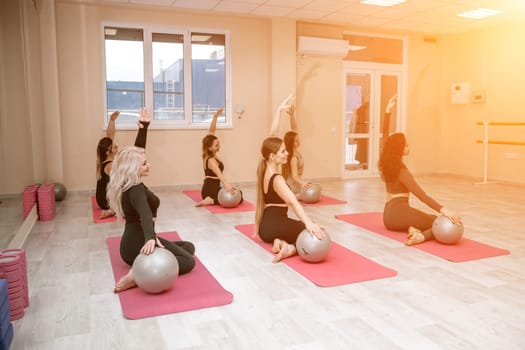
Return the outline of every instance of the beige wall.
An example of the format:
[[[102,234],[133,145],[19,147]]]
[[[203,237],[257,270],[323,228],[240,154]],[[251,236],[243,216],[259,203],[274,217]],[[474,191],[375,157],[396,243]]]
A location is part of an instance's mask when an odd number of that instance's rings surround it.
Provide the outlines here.
[[[413,35],[408,38],[409,42],[408,59],[408,86],[406,100],[407,104],[406,121],[406,134],[410,150],[410,155],[405,160],[410,169],[417,173],[428,173],[441,172],[444,165],[440,161],[440,148],[441,122],[442,102],[440,98],[442,68],[442,48],[439,41],[434,43],[425,41],[423,36]]]
[[[26,76],[24,61],[24,49],[21,29],[23,7],[18,0],[8,0],[0,2],[0,130],[0,193],[18,193],[22,191],[23,185],[33,181],[33,174],[31,150],[32,146],[30,123],[28,116],[28,94],[24,83]]]
[[[173,10],[63,1],[58,2],[44,1],[39,13],[15,0],[1,1],[1,107],[0,194],[19,193],[27,183],[61,179],[70,190],[92,190],[95,185],[94,163],[96,142],[103,134],[103,82],[101,20],[226,29],[231,32],[232,76],[232,106],[243,104],[246,111],[240,119],[234,116],[232,130],[218,130],[223,146],[221,155],[226,165],[226,176],[233,182],[254,181],[260,143],[267,133],[275,106],[294,88],[297,94],[299,127],[302,143],[302,151],[306,159],[305,178],[331,178],[340,176],[342,156],[342,117],[343,100],[342,63],[334,58],[295,57],[295,35],[311,35],[338,38],[350,28],[295,22],[290,20],[208,15],[204,12],[191,14]],[[406,125],[412,152],[406,163],[417,173],[447,173],[478,177],[482,175],[482,146],[474,142],[482,136],[482,129],[474,122],[485,119],[500,121],[524,121],[521,114],[523,95],[519,85],[523,79],[525,55],[519,43],[525,24],[513,24],[457,36],[437,37],[435,42],[427,42],[419,35],[409,35]],[[148,156],[154,166],[148,185],[197,185],[201,183],[200,141],[207,130],[152,130],[148,139]],[[523,183],[525,146],[491,146],[489,176],[499,180]],[[450,105],[450,85],[459,81],[469,81],[474,90],[484,89],[487,96],[486,104]],[[494,131],[494,138],[523,141],[523,129],[502,128]],[[120,146],[133,143],[135,131],[117,131],[117,142]],[[24,22],[25,32],[21,30],[20,21]],[[288,128],[282,125],[281,134]]]
[[[522,66],[525,61],[525,50],[522,44],[522,34],[525,30],[525,23],[521,22],[513,24],[503,25],[473,33],[444,38],[443,43],[443,69],[441,85],[442,97],[442,108],[440,121],[442,128],[440,156],[444,172],[481,177],[483,174],[483,146],[474,142],[483,137],[483,126],[476,126],[477,121],[516,122],[525,123],[524,106],[525,94],[522,85],[525,80],[525,71]],[[488,177],[502,181],[525,183],[525,146],[489,145]],[[482,104],[450,105],[450,86],[457,82],[470,82],[472,90],[486,90],[486,102]],[[489,128],[489,139],[525,142],[525,126],[515,127],[494,126]]]
[[[243,104],[246,111],[240,119],[234,116],[232,130],[218,130],[217,134],[222,144],[220,155],[226,166],[225,175],[232,182],[253,181],[260,144],[264,135],[261,131],[268,130],[268,119],[271,114],[271,20],[248,18],[195,15],[173,11],[123,7],[108,7],[100,8],[96,6],[61,3],[57,5],[57,27],[61,112],[63,132],[64,168],[64,180],[71,189],[89,189],[95,186],[94,164],[96,143],[103,134],[102,123],[104,112],[103,100],[102,49],[100,22],[105,21],[123,21],[129,23],[154,23],[160,25],[186,26],[196,28],[217,28],[230,30],[231,35],[232,81],[232,105]],[[152,176],[146,181],[151,185],[199,184],[202,180],[202,166],[200,158],[200,143],[207,130],[151,130],[148,138],[147,153],[153,167]],[[116,141],[120,145],[132,144],[136,131],[117,131]],[[279,77],[274,76],[277,85]]]

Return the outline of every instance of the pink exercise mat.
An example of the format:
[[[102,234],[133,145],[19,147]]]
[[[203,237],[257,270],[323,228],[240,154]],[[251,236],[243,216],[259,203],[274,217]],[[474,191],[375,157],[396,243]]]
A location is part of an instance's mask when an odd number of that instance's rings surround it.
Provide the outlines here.
[[[96,197],[92,195],[91,200],[92,206],[93,222],[96,223],[104,223],[115,222],[117,221],[116,216],[113,216],[102,219],[100,219],[100,217],[102,210],[98,205],[96,201]]]
[[[298,255],[283,260],[279,263],[284,263],[315,284],[322,287],[328,287],[366,281],[395,276],[397,272],[372,261],[332,241],[329,254],[325,260],[318,263],[310,263],[303,260]],[[272,254],[272,244],[263,242],[257,239],[252,237],[255,228],[254,224],[235,225],[235,228],[261,247]]]
[[[212,213],[216,214],[221,213],[243,212],[246,211],[255,211],[255,206],[251,203],[245,200],[238,206],[234,208],[224,208],[219,205],[202,206]],[[185,190],[182,192],[189,197],[195,202],[200,202],[202,199],[201,194],[201,190]]]
[[[299,202],[304,206],[314,206],[333,205],[343,204],[347,203],[347,201],[341,200],[323,195],[321,195],[319,201],[314,203],[308,203],[301,201]]]
[[[439,243],[434,240],[425,242],[421,244],[410,246],[412,247],[453,262],[462,262],[497,256],[511,254],[508,250],[495,247],[469,239],[464,236],[456,245],[447,245]],[[384,227],[382,216],[382,212],[369,212],[365,213],[347,214],[335,215],[336,218],[389,238],[405,243],[408,234],[402,232],[390,231]]]
[[[187,274],[179,276],[170,290],[159,294],[148,294],[137,287],[118,293],[124,316],[129,319],[138,319],[155,316],[224,305],[231,303],[233,299],[233,294],[224,289],[196,256],[196,267]],[[129,272],[130,266],[123,262],[119,254],[120,237],[108,237],[107,243],[115,281]],[[170,241],[181,240],[177,232],[166,232],[158,235]]]

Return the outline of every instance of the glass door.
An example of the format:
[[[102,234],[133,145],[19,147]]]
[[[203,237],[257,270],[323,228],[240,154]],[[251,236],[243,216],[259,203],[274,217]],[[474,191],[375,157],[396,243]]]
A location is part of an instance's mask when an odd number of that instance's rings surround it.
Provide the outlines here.
[[[343,177],[348,177],[355,174],[367,175],[366,174],[374,175],[378,173],[376,164],[379,158],[382,138],[392,132],[399,130],[400,123],[397,112],[399,108],[397,102],[390,114],[384,114],[388,102],[392,97],[396,98],[400,90],[401,72],[387,71],[371,66],[370,68],[354,69],[346,69],[345,74],[344,151],[344,162]]]

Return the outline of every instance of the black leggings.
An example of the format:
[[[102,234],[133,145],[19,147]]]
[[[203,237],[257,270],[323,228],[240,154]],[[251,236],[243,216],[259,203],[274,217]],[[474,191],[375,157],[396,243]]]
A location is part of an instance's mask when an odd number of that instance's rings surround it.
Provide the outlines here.
[[[218,198],[218,194],[221,189],[220,182],[220,180],[216,179],[209,178],[205,178],[204,181],[201,191],[201,198],[204,199],[208,197],[212,198],[214,202],[214,205],[219,205]],[[243,201],[243,196],[242,191],[240,191],[241,195],[241,200],[239,203],[240,205]]]
[[[386,228],[393,231],[402,231],[407,232],[410,225],[420,230],[425,237],[425,240],[430,240],[434,239],[432,231],[432,225],[437,216],[425,213],[417,209],[410,207],[408,198],[404,197],[399,197],[392,199],[385,204],[383,215],[383,222]]]
[[[292,219],[287,216],[288,207],[272,206],[267,206],[264,210],[259,227],[259,236],[264,242],[271,243],[277,238],[285,241],[290,244],[295,244],[298,236],[305,228],[304,223],[298,220]]]
[[[131,266],[136,258],[140,253],[140,250],[145,243],[140,223],[130,223],[126,222],[125,229],[120,245],[120,255],[124,262]],[[193,256],[195,249],[193,243],[186,241],[169,241],[158,236],[160,242],[176,257],[179,265],[179,275],[180,275],[190,272],[195,266],[195,260]]]

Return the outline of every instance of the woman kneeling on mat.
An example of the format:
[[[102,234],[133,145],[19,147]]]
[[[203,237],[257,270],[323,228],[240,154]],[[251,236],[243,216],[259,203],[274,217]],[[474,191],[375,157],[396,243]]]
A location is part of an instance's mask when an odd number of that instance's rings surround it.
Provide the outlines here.
[[[224,169],[224,165],[217,156],[217,154],[220,149],[220,141],[215,135],[217,120],[224,110],[220,109],[215,112],[208,133],[202,140],[202,156],[204,172],[205,177],[201,191],[202,200],[195,205],[198,207],[200,206],[215,205],[219,204],[218,199],[218,194],[221,189],[221,181],[225,190],[233,194],[235,188],[228,183],[223,173]],[[243,201],[241,192],[241,203]]]
[[[272,250],[275,255],[273,259],[274,264],[297,253],[295,245],[298,236],[305,228],[313,235],[321,239],[325,236],[324,228],[311,221],[284,179],[279,172],[281,166],[286,163],[288,154],[282,139],[275,137],[270,137],[264,140],[261,150],[262,156],[257,169],[257,203],[255,217],[255,233],[262,241],[273,244]],[[300,221],[288,217],[287,213],[289,204],[291,206]]]
[[[115,122],[121,112],[116,111],[111,114],[106,133],[106,137],[103,137],[99,142],[97,146],[97,173],[96,196],[96,202],[100,209],[102,209],[99,219],[101,219],[115,215],[115,213],[110,207],[107,200],[107,186],[110,180],[109,176],[111,169],[113,159],[118,150],[118,145],[114,142],[115,130]],[[139,127],[135,142],[135,146],[145,148],[146,144],[147,130],[150,123],[150,117],[148,111],[142,107],[139,111],[139,119],[137,123]]]
[[[172,242],[157,236],[154,229],[154,224],[160,202],[159,198],[141,182],[142,177],[149,175],[151,164],[147,161],[144,149],[132,146],[128,146],[120,150],[113,161],[108,190],[108,197],[111,208],[115,211],[117,217],[125,219],[125,226],[120,245],[120,254],[123,261],[132,266],[135,259],[139,254],[151,254],[156,247],[167,248],[176,258],[179,265],[179,274],[189,273],[195,266],[194,252],[195,248],[191,242],[185,241],[178,241]],[[117,282],[114,288],[116,293],[136,286],[132,268],[128,273]]]
[[[387,194],[386,202],[383,213],[383,221],[386,228],[393,231],[403,231],[408,232],[406,245],[414,245],[433,239],[432,225],[437,215],[428,214],[411,207],[409,203],[409,194],[412,193],[420,200],[429,207],[446,216],[454,223],[461,223],[460,217],[454,215],[428,195],[424,191],[416,182],[413,176],[403,162],[402,157],[409,154],[409,150],[404,133],[396,133],[389,136],[386,140],[381,153],[378,165],[381,176],[385,183]]]
[[[299,149],[300,145],[300,141],[297,129],[297,125],[295,113],[296,107],[294,103],[295,96],[292,94],[286,98],[276,110],[272,124],[270,135],[277,137],[279,128],[281,115],[283,110],[290,116],[290,124],[291,130],[285,133],[283,140],[288,154],[287,159],[287,163],[282,166],[282,174],[286,180],[287,183],[296,196],[300,199],[300,195],[302,191],[312,184],[301,179],[304,167],[304,161]]]

